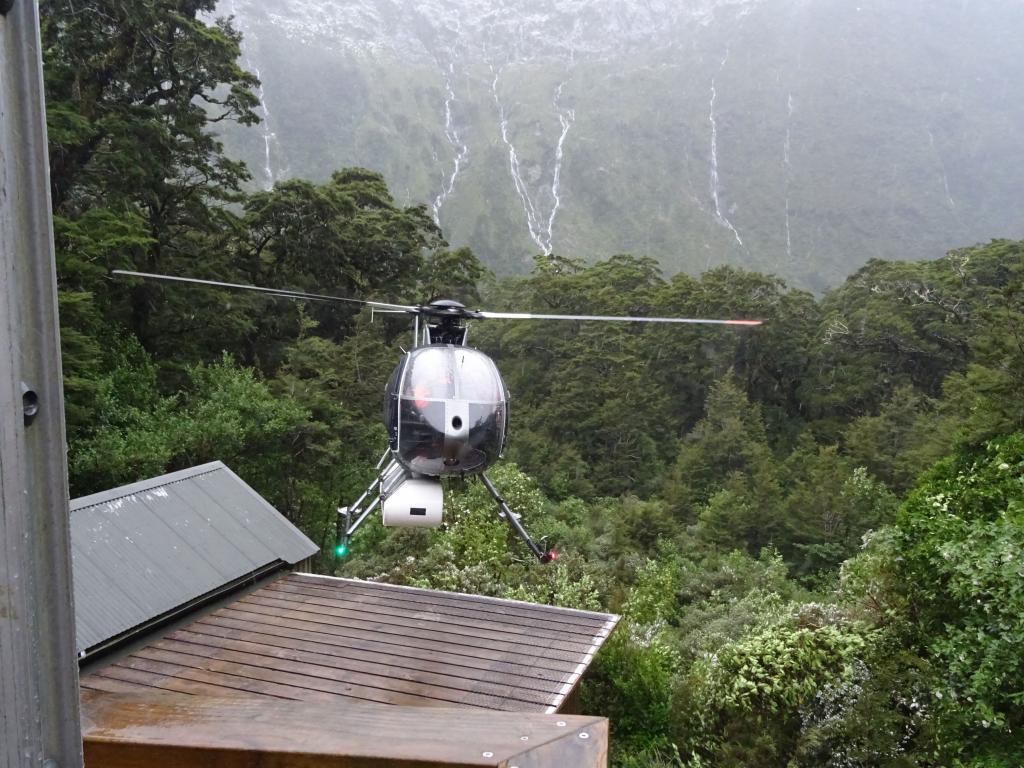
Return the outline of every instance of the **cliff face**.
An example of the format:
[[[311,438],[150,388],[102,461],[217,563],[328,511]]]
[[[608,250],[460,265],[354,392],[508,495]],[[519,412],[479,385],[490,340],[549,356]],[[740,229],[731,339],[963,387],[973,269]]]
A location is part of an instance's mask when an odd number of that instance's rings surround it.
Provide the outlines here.
[[[402,203],[426,203],[454,245],[470,245],[498,272],[524,271],[535,253],[552,252],[592,258],[623,251],[656,256],[670,272],[730,263],[775,272],[812,289],[836,282],[869,258],[933,258],[945,249],[997,236],[1024,237],[1024,207],[1019,204],[1024,178],[1024,59],[1017,54],[1024,9],[1017,1],[891,0],[525,0],[283,0],[272,5],[251,0],[223,0],[217,13],[234,15],[245,36],[243,63],[263,78],[264,126],[225,135],[229,148],[249,162],[261,186],[293,175],[322,181],[336,166],[359,165],[383,171]]]

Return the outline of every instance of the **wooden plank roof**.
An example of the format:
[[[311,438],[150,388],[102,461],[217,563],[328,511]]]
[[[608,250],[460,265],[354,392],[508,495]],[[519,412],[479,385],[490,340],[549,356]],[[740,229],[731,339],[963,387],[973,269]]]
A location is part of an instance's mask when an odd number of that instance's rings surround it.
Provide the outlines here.
[[[82,689],[121,692],[155,689],[214,696],[256,696],[309,701],[347,700],[425,707],[465,707],[526,712],[556,712],[562,706],[619,618],[612,615],[460,594],[304,574],[288,574],[83,677]]]

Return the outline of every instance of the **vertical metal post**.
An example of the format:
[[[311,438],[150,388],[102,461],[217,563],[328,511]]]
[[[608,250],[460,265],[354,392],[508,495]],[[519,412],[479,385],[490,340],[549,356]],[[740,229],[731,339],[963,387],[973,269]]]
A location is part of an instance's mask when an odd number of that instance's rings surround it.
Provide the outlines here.
[[[37,2],[33,0],[0,0],[0,767],[74,768],[82,765],[71,580],[67,473],[55,271]]]

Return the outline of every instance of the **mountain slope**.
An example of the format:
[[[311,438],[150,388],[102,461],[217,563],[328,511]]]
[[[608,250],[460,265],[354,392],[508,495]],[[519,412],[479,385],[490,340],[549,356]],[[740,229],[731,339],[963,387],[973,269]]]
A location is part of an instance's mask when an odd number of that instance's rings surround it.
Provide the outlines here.
[[[514,0],[284,0],[271,6],[251,0],[224,0],[217,12],[234,15],[245,36],[243,61],[264,80],[265,126],[225,136],[230,150],[248,160],[261,185],[294,175],[322,181],[336,166],[359,165],[381,170],[403,203],[429,205],[453,245],[469,244],[498,272],[523,272],[538,251],[595,258],[623,251],[654,256],[670,271],[696,271],[725,262],[778,273],[800,285],[821,290],[872,257],[921,258],[992,236],[1023,237],[1024,135],[1024,59],[1016,54],[1024,9],[1018,2],[843,0]]]

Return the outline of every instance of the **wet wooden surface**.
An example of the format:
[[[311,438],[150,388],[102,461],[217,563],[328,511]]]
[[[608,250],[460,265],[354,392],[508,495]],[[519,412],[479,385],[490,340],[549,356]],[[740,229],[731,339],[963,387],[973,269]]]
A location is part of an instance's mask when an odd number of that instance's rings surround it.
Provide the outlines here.
[[[614,616],[471,596],[291,573],[83,677],[83,690],[118,692],[157,690],[220,697],[259,696],[280,699],[327,702],[342,700],[424,707],[464,707],[527,712],[552,712],[560,709],[618,618]]]
[[[86,689],[82,695],[82,720],[86,768],[154,768],[200,766],[207,768],[368,768],[372,767],[419,768],[446,766],[500,766],[504,768],[599,768],[607,765],[607,722],[604,718],[459,709],[430,709],[362,704],[349,700],[318,703],[275,700],[271,698],[220,698],[150,691],[119,694]]]

